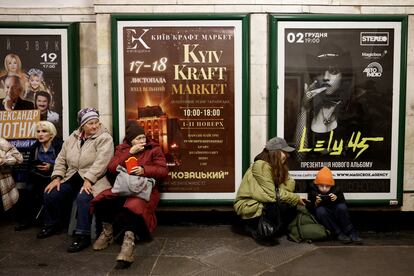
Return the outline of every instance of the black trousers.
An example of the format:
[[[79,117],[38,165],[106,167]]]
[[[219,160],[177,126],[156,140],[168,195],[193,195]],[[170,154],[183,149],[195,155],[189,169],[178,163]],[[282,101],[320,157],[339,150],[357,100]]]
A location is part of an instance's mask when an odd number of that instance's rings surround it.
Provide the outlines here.
[[[141,239],[145,240],[150,238],[150,234],[142,216],[140,216],[132,212],[128,209],[123,207],[127,198],[128,197],[116,197],[114,198],[107,198],[100,201],[95,204],[95,213],[97,222],[104,223],[108,223],[112,224],[114,228],[114,232],[121,232],[118,234],[123,234],[124,231],[131,231]]]
[[[296,206],[291,206],[285,203],[281,202],[275,203],[265,203],[264,213],[265,217],[270,221],[274,221],[277,215],[278,215],[277,208],[279,209],[280,219],[281,223],[281,227],[279,231],[279,235],[286,234],[288,226],[292,220],[296,217],[297,211]],[[244,220],[245,226],[247,231],[251,233],[251,232],[256,231],[260,217]]]
[[[19,189],[19,199],[15,206],[16,218],[19,223],[33,223],[35,220],[37,215],[40,214],[39,212],[43,204],[43,195],[45,187],[51,182],[50,176],[40,174],[33,171],[29,173],[28,183],[27,181],[25,189]]]

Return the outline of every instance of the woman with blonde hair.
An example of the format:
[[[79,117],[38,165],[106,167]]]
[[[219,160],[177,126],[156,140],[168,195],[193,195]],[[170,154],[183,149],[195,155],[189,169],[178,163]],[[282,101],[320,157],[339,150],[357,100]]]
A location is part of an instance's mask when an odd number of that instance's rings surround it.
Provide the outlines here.
[[[43,192],[45,188],[51,181],[51,175],[53,171],[56,159],[61,149],[63,141],[58,137],[56,137],[57,133],[55,126],[51,122],[45,121],[39,121],[36,125],[36,142],[30,147],[30,155],[28,163],[28,180],[25,189],[20,189],[20,199],[17,205],[17,217],[18,225],[15,226],[15,230],[18,231],[24,230],[30,227],[34,223],[35,218],[39,216],[43,200]]]
[[[4,88],[5,80],[8,76],[18,76],[22,83],[22,87],[26,87],[28,81],[28,77],[25,73],[22,68],[22,63],[18,55],[14,54],[14,53],[7,54],[4,60],[4,69],[0,74],[0,83]]]

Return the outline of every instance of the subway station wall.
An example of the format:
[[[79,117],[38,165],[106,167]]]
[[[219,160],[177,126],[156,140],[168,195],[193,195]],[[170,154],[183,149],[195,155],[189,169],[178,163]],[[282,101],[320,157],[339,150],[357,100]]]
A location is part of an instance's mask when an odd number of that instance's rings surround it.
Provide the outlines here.
[[[62,0],[48,1],[44,0],[32,1],[14,1],[0,0],[0,21],[5,22],[80,22],[80,97],[81,107],[94,106],[100,110],[103,123],[112,130],[111,57],[111,29],[110,20],[111,14],[127,13],[142,14],[161,14],[165,13],[186,14],[196,14],[241,13],[250,15],[250,119],[251,123],[250,140],[250,154],[251,158],[261,151],[268,137],[267,131],[268,117],[267,109],[269,81],[268,76],[269,63],[268,52],[268,14],[336,14],[359,15],[408,15],[408,35],[406,96],[404,181],[403,188],[404,193],[402,211],[414,211],[414,26],[414,0],[396,0],[392,1],[376,0],[365,1],[361,0],[231,0],[160,0],[156,1],[144,0]]]

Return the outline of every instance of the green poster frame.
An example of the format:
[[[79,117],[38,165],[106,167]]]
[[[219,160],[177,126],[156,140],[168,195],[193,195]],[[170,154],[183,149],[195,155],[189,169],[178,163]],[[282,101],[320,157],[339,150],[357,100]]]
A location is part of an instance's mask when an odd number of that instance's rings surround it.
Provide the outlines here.
[[[278,77],[278,47],[277,43],[278,33],[278,23],[289,21],[310,22],[314,21],[339,22],[351,22],[355,21],[368,22],[372,21],[379,22],[399,22],[401,25],[401,38],[399,67],[400,71],[400,78],[399,85],[400,91],[399,104],[399,121],[394,123],[398,123],[398,157],[396,173],[396,179],[397,183],[396,197],[391,199],[356,199],[348,200],[351,205],[364,206],[401,206],[403,199],[403,184],[404,162],[405,111],[406,97],[407,53],[408,20],[407,16],[399,15],[366,15],[362,16],[356,15],[346,15],[338,14],[332,15],[310,14],[301,14],[303,15],[291,14],[285,15],[271,14],[269,17],[269,72],[269,90],[268,111],[272,110],[276,112],[269,112],[268,129],[268,138],[276,136],[278,121],[284,118],[277,118],[278,94],[285,92],[279,90]]]
[[[120,116],[124,116],[119,109],[119,93],[125,93],[119,90],[119,80],[118,76],[119,72],[118,66],[119,62],[118,57],[118,39],[117,26],[118,22],[127,21],[167,21],[171,20],[178,21],[196,21],[227,20],[240,21],[242,26],[241,37],[242,44],[241,47],[241,59],[242,68],[241,72],[242,80],[242,95],[242,105],[241,103],[242,112],[241,116],[242,124],[241,137],[236,137],[236,139],[241,138],[241,145],[242,157],[241,166],[242,174],[246,171],[250,163],[250,113],[249,78],[249,16],[245,14],[193,14],[189,15],[183,14],[113,14],[111,17],[111,37],[112,85],[113,128],[113,135],[115,144],[119,144],[121,141],[119,130],[119,124]],[[207,198],[205,199],[161,199],[161,204],[172,205],[233,205],[234,198],[224,199],[215,199]]]

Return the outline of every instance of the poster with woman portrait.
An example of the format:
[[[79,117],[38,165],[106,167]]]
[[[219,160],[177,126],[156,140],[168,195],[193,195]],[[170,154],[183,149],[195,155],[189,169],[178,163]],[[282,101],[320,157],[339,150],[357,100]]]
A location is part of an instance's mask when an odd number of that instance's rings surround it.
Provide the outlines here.
[[[116,26],[117,48],[115,52],[118,62],[116,70],[117,74],[118,91],[115,97],[118,101],[114,109],[118,110],[119,118],[118,122],[114,122],[114,132],[118,134],[121,141],[124,137],[125,125],[128,120],[135,120],[144,128],[146,135],[160,145],[167,160],[170,175],[159,187],[164,200],[223,200],[232,201],[242,176],[242,154],[246,149],[242,148],[242,130],[243,98],[246,91],[243,87],[242,73],[245,65],[242,56],[242,20],[229,18],[225,20],[185,20],[181,19],[161,20],[138,20],[118,20]]]
[[[45,24],[30,25],[26,24],[12,24],[2,23],[0,27],[0,135],[14,145],[24,156],[27,162],[29,148],[36,140],[36,123],[41,120],[51,121],[55,126],[59,137],[66,138],[69,134],[69,120],[70,116],[69,103],[69,91],[71,90],[73,101],[74,90],[69,87],[69,66],[79,63],[69,56],[69,40],[74,37],[68,33],[75,27],[70,24],[55,25],[51,27]],[[17,182],[24,179],[24,174],[26,162],[20,167],[21,173],[17,173],[15,177]],[[72,76],[72,80],[78,80],[78,78]]]
[[[404,55],[402,47],[402,22],[369,20],[365,21],[321,21],[316,20],[298,20],[278,21],[274,38],[278,48],[275,58],[277,62],[277,84],[279,88],[276,98],[277,104],[276,110],[278,121],[275,129],[278,135],[282,136],[296,149],[290,164],[291,173],[296,180],[300,191],[305,192],[308,184],[314,177],[320,168],[327,165],[333,172],[338,186],[346,193],[349,200],[374,200],[385,199],[391,204],[398,204],[398,180],[401,175],[401,164],[398,159],[401,152],[401,134],[399,129],[404,119],[404,111],[399,108],[405,92],[401,88],[401,82],[404,78],[400,69],[401,60]]]

